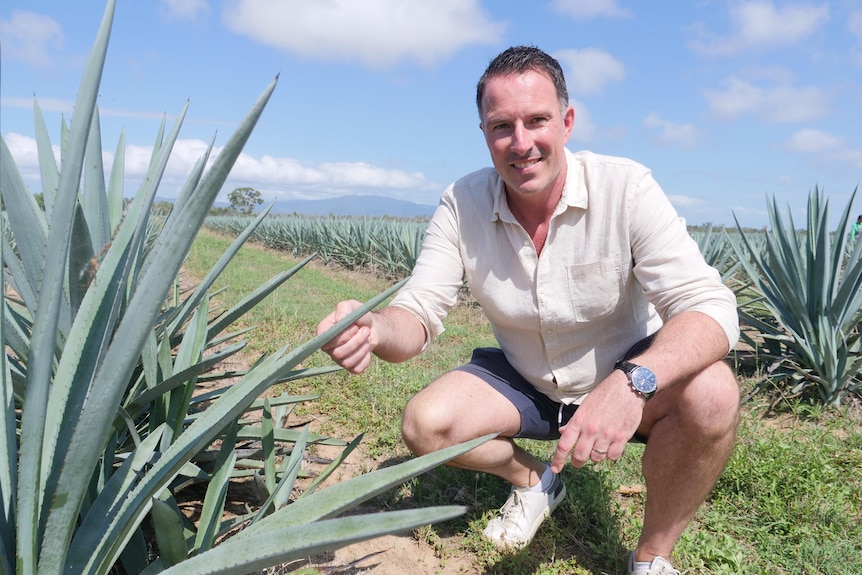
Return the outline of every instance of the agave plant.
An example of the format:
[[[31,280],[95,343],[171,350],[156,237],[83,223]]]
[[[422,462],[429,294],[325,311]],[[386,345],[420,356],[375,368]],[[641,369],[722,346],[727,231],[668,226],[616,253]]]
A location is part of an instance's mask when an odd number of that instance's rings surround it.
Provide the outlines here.
[[[188,106],[168,133],[162,123],[147,176],[131,202],[123,202],[123,139],[121,135],[108,181],[103,176],[101,138],[96,101],[116,3],[109,0],[81,85],[71,121],[62,126],[61,162],[58,168],[37,102],[34,107],[45,210],[41,209],[24,184],[6,143],[0,138],[0,192],[7,214],[1,219],[3,298],[0,315],[2,399],[0,422],[0,574],[243,573],[356,541],[453,517],[465,510],[451,506],[342,518],[336,515],[477,445],[481,439],[318,491],[318,484],[358,442],[356,438],[298,500],[289,504],[306,444],[330,439],[282,428],[288,405],[309,398],[297,397],[258,400],[272,385],[325,372],[301,368],[300,363],[340,330],[389,296],[397,285],[372,300],[324,334],[289,350],[287,346],[238,373],[218,372],[219,363],[241,349],[240,333],[226,332],[233,322],[305,264],[277,275],[231,309],[216,314],[209,291],[217,277],[266,214],[262,214],[236,239],[196,289],[180,291],[177,279],[191,243],[278,82],[271,81],[208,170],[211,146],[189,175],[169,215],[156,226],[149,211]],[[267,501],[246,517],[222,521],[227,484],[239,472],[237,441],[256,442]],[[190,482],[207,483],[201,520],[194,526],[178,512],[175,496]],[[198,381],[231,377],[236,381],[205,396],[196,395]],[[142,527],[149,517],[156,541],[146,541]],[[246,415],[252,411],[263,411],[253,424]],[[155,543],[158,555],[148,553],[148,543]]]
[[[839,219],[837,233],[830,232],[828,201],[817,187],[809,193],[807,209],[807,228],[798,232],[789,209],[786,222],[781,216],[775,199],[767,204],[771,227],[766,232],[762,248],[744,232],[737,222],[745,249],[736,244],[737,254],[761,297],[740,309],[740,320],[759,331],[765,341],[748,340],[767,361],[780,366],[772,375],[773,379],[788,381],[787,387],[794,393],[813,387],[823,402],[837,407],[849,393],[862,391],[862,343],[860,339],[860,322],[862,318],[862,241],[850,249],[843,231],[847,225],[856,191],[851,196]]]

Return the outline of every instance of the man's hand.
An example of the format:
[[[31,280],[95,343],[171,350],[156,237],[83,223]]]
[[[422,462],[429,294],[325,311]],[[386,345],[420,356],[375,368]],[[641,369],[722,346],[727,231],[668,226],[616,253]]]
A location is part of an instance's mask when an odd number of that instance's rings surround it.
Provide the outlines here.
[[[325,352],[338,364],[351,373],[357,374],[362,372],[369,366],[374,347],[371,312],[363,316],[335,337],[321,348]],[[330,328],[362,304],[354,299],[338,303],[334,311],[325,317],[317,326],[318,335]]]
[[[597,462],[607,459],[616,460],[620,457],[628,441],[638,429],[642,418],[645,400],[630,388],[625,374],[618,370],[617,369],[592,391],[578,408],[572,418],[561,430],[561,436],[551,462],[551,468],[556,474],[561,471],[570,453],[572,464],[576,467],[582,467],[588,459]]]

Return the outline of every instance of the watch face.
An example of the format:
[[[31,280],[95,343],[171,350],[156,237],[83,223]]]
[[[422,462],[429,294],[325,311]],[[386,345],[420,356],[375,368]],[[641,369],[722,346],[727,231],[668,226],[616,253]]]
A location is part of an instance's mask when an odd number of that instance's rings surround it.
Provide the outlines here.
[[[657,382],[655,374],[650,369],[643,367],[638,367],[631,372],[631,383],[634,388],[644,394],[650,394],[655,392],[657,388]]]

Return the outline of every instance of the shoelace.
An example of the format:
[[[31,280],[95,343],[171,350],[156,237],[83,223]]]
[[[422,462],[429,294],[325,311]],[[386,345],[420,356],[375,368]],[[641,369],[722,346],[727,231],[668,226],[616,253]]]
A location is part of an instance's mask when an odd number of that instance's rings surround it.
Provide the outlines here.
[[[511,500],[506,502],[506,503],[501,509],[501,521],[505,524],[516,523],[519,515],[524,517],[524,505],[522,501],[522,495],[518,490],[514,491]]]

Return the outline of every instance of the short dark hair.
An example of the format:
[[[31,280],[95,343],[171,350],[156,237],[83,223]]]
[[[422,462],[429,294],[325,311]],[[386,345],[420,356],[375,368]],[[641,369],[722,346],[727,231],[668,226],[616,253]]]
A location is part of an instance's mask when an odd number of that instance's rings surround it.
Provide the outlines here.
[[[482,120],[482,100],[487,82],[493,77],[522,74],[531,71],[543,73],[551,79],[555,87],[562,110],[568,106],[569,98],[563,71],[558,61],[540,49],[534,46],[513,46],[502,52],[491,61],[477,84],[476,101],[479,114]]]

